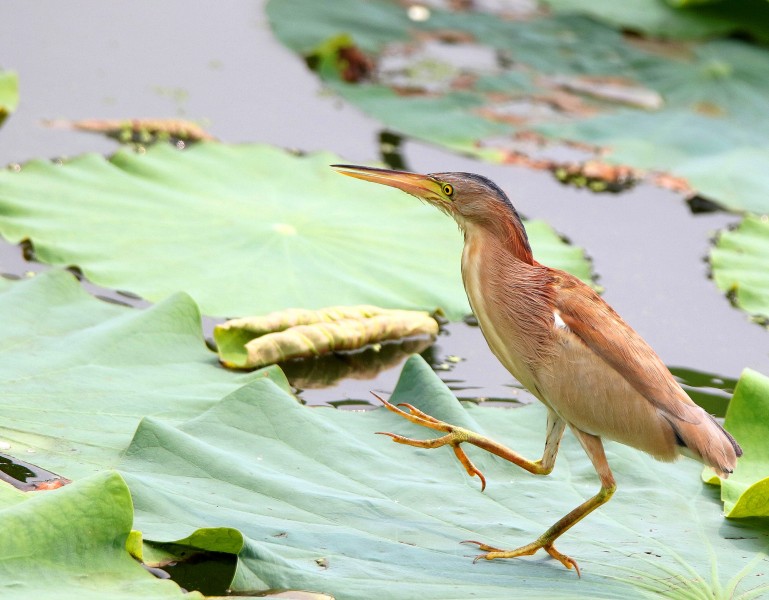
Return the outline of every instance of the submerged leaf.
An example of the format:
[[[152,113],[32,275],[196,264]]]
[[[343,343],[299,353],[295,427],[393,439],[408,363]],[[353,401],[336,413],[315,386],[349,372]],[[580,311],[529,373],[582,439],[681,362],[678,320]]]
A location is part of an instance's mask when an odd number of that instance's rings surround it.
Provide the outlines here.
[[[766,322],[769,322],[769,268],[769,219],[764,217],[746,216],[736,229],[721,231],[710,253],[710,262],[714,281],[719,288],[727,293],[738,307]]]
[[[534,540],[544,529],[597,491],[600,482],[580,445],[568,433],[552,476],[534,477],[472,446],[467,452],[488,477],[486,492],[481,494],[476,480],[469,479],[449,448],[426,450],[402,446],[373,432],[394,431],[412,437],[430,437],[430,433],[384,410],[354,412],[304,407],[269,381],[261,379],[233,393],[199,417],[175,428],[151,418],[141,423],[121,465],[136,504],[137,524],[150,540],[169,541],[186,537],[201,527],[232,527],[245,536],[233,590],[272,588],[324,590],[340,600],[366,598],[396,599],[539,598],[581,598],[716,597],[727,588],[733,597],[758,597],[769,592],[764,574],[769,565],[765,552],[769,531],[764,523],[752,529],[723,520],[717,502],[698,479],[699,464],[686,459],[674,464],[657,462],[636,450],[609,442],[605,446],[620,487],[613,499],[563,536],[558,547],[580,561],[582,580],[545,556],[472,564],[473,550],[459,544],[464,539],[477,539],[505,548]],[[437,418],[484,433],[531,457],[540,455],[545,434],[546,411],[538,404],[517,409],[463,407],[421,358],[413,356],[407,363],[391,401],[410,402]]]
[[[721,486],[721,495],[726,516],[730,518],[769,517],[769,433],[767,429],[767,415],[769,415],[769,378],[747,368],[741,375],[726,414],[725,426],[735,437],[743,448],[744,454],[739,460],[733,474],[726,481],[714,476],[712,470],[706,469],[703,473],[703,480]]]
[[[384,341],[417,336],[436,336],[439,328],[437,321],[426,312],[383,309],[374,305],[330,307],[318,310],[290,309],[258,317],[249,317],[231,320],[215,327],[214,334],[221,362],[228,367],[252,369],[292,359],[314,357],[333,352],[359,349],[366,345]]]
[[[470,312],[458,267],[462,241],[450,219],[399,191],[340,177],[328,166],[342,159],[327,153],[299,156],[268,146],[201,142],[182,152],[166,144],[153,145],[143,155],[124,148],[109,159],[88,154],[61,165],[39,160],[23,165],[20,172],[0,171],[0,233],[14,243],[30,239],[39,260],[61,266],[78,265],[89,280],[109,288],[128,290],[156,302],[182,289],[191,295],[205,314],[216,316],[262,314],[292,306],[318,308],[331,305],[365,303],[393,308],[432,310],[440,306],[452,320]],[[580,251],[565,244],[550,228],[529,229],[535,255],[550,266],[566,268],[589,281],[591,267]]]

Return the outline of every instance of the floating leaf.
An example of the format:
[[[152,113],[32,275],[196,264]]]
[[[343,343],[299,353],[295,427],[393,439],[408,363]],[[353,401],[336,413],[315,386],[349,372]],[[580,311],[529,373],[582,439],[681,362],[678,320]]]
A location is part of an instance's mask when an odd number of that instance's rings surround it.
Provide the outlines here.
[[[9,71],[4,71],[0,68],[0,126],[8,115],[15,110],[18,104],[18,81],[16,73]]]
[[[720,485],[726,516],[732,518],[769,517],[769,436],[767,436],[767,415],[769,415],[769,378],[747,368],[741,375],[726,414],[725,425],[741,444],[744,454],[739,460],[734,473],[726,480],[722,480],[706,469],[703,473],[703,479],[709,483]]]
[[[337,351],[355,350],[370,344],[408,337],[437,335],[439,328],[437,321],[426,312],[385,309],[369,305],[328,307],[320,310],[290,309],[258,317],[249,317],[231,320],[215,327],[214,334],[221,362],[227,367],[252,369],[292,359],[314,357]]]
[[[0,233],[13,243],[31,239],[38,259],[54,265],[78,265],[89,280],[109,288],[129,290],[155,302],[183,289],[196,300],[205,314],[223,316],[262,314],[295,306],[313,309],[338,304],[373,304],[393,308],[432,310],[441,306],[453,320],[470,312],[458,269],[462,240],[451,220],[397,190],[372,186],[340,176],[327,166],[342,159],[325,152],[301,157],[267,146],[202,142],[182,152],[164,144],[154,145],[141,155],[125,148],[109,159],[87,154],[62,165],[37,160],[24,165],[20,172],[0,171]],[[529,228],[536,256],[553,266],[574,269],[576,275],[589,279],[590,267],[581,252],[566,245],[545,225]]]
[[[204,344],[198,309],[187,296],[179,295],[149,309],[141,311],[99,301],[85,292],[69,272],[50,271],[28,280],[11,283],[0,294],[0,313],[10,317],[0,320],[0,440],[5,452],[72,479],[113,465],[130,440],[140,418],[153,413],[173,422],[193,416],[247,381],[266,374],[235,375],[220,368]]]
[[[685,45],[661,42],[648,43],[568,10],[556,15],[533,14],[515,21],[479,11],[449,11],[431,7],[427,20],[410,21],[407,7],[393,0],[314,2],[310,0],[271,0],[267,7],[273,30],[286,45],[303,55],[310,55],[332,37],[346,35],[377,65],[368,82],[347,83],[327,69],[319,73],[330,88],[394,130],[465,153],[500,162],[512,162],[538,168],[581,170],[576,165],[598,161],[628,166],[634,178],[649,170],[652,182],[691,194],[699,193],[731,209],[769,212],[769,79],[763,76],[769,57],[769,49],[734,40],[713,40]],[[613,14],[627,7],[614,2]],[[608,2],[603,2],[588,10],[600,11]],[[602,174],[614,177],[608,168]]]
[[[473,551],[458,542],[476,538],[505,548],[533,540],[549,525],[599,489],[599,482],[590,461],[568,433],[552,476],[535,477],[473,447],[468,451],[489,480],[484,494],[447,449],[421,450],[397,445],[374,431],[393,431],[417,437],[431,434],[382,409],[357,413],[302,406],[269,380],[258,380],[233,393],[199,417],[177,427],[148,418],[141,423],[120,467],[133,493],[138,526],[149,539],[165,541],[187,537],[198,528],[229,527],[242,532],[245,541],[232,589],[290,588],[324,590],[340,600],[358,598],[557,598],[728,597],[757,598],[769,591],[766,580],[768,527],[760,523],[752,529],[722,519],[717,501],[699,479],[700,464],[686,459],[674,464],[657,462],[636,450],[609,442],[605,448],[620,487],[613,499],[562,537],[559,548],[581,561],[582,579],[547,557],[472,564]],[[541,454],[545,433],[545,411],[539,404],[517,409],[463,407],[419,356],[407,362],[392,401],[411,402],[436,417],[483,432],[531,457]]]
[[[181,119],[135,119],[93,119],[69,121],[65,120],[50,121],[46,123],[52,127],[60,127],[98,133],[102,133],[123,143],[147,144],[170,139],[190,142],[215,139],[197,123]]]
[[[115,472],[104,472],[55,491],[24,494],[0,485],[0,596],[17,600],[48,598],[81,600],[110,598],[118,600],[183,598],[191,600],[204,598],[198,593],[186,594],[175,583],[154,577],[129,555],[125,543],[131,529],[133,512],[131,498],[124,481]]]
[[[735,230],[723,230],[718,236],[714,247],[710,253],[710,261],[714,280],[717,286],[728,294],[739,308],[759,317],[765,321],[769,320],[769,260],[769,219],[747,215]]]

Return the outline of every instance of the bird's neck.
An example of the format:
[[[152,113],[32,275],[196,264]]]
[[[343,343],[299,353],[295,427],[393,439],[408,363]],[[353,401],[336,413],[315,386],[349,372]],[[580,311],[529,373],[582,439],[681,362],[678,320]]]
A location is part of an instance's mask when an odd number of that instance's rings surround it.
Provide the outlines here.
[[[481,223],[465,223],[461,226],[464,233],[466,247],[473,242],[472,246],[479,243],[483,246],[492,246],[502,249],[517,259],[528,264],[534,264],[531,248],[524,228],[520,220],[514,216],[501,212]]]

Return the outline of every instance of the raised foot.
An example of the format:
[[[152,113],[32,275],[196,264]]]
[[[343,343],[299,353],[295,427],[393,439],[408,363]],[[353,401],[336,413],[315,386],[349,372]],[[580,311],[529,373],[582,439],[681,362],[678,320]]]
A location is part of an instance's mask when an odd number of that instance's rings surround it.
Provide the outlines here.
[[[460,446],[461,443],[470,441],[471,436],[476,436],[471,432],[462,428],[454,426],[439,420],[421,411],[410,404],[404,403],[394,405],[372,392],[375,397],[389,410],[416,424],[435,430],[446,432],[446,435],[434,439],[418,440],[388,432],[376,432],[380,434],[389,436],[397,443],[424,448],[436,448],[447,445],[451,446],[457,458],[470,476],[477,476],[481,481],[481,491],[485,490],[486,480],[483,474],[472,462]],[[407,411],[403,410],[397,407],[405,407]]]
[[[550,556],[556,559],[569,569],[574,568],[579,578],[582,574],[576,561],[570,557],[561,553],[554,547],[552,543],[545,543],[536,541],[513,550],[502,550],[474,540],[467,540],[461,543],[477,545],[486,554],[480,554],[474,558],[474,563],[481,559],[488,560],[511,558],[532,555],[540,549],[544,549]]]

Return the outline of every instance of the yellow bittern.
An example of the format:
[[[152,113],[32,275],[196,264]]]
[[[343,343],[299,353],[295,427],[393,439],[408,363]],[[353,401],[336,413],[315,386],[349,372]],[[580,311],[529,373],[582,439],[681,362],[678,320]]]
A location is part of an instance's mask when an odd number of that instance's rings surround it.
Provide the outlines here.
[[[447,434],[432,440],[416,440],[388,433],[397,443],[426,448],[450,445],[470,476],[478,475],[485,487],[485,479],[459,445],[469,443],[502,457],[533,474],[544,475],[552,472],[563,432],[568,424],[590,459],[601,481],[600,491],[559,520],[534,541],[513,550],[502,550],[473,540],[485,553],[475,559],[511,558],[533,554],[541,548],[579,574],[577,562],[554,548],[555,540],[591,512],[609,500],[617,487],[605,455],[601,437],[614,440],[641,450],[662,461],[674,461],[681,453],[705,463],[725,479],[733,470],[742,449],[717,421],[689,398],[651,347],[590,287],[568,273],[542,265],[535,260],[520,216],[504,192],[489,179],[472,173],[449,172],[425,175],[352,165],[332,165],[338,172],[356,178],[398,188],[440,209],[454,219],[465,237],[460,269],[468,299],[490,349],[512,375],[548,408],[546,440],[543,457],[532,461],[489,438],[435,419],[406,403],[404,411],[384,401],[385,407],[415,423]]]

